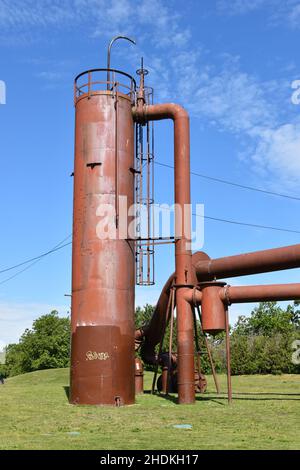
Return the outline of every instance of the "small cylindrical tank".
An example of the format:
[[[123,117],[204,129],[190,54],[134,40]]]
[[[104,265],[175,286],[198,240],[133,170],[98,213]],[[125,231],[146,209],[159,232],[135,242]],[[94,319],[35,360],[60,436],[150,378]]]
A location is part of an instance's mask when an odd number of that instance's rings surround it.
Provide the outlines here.
[[[135,394],[142,394],[144,391],[144,369],[142,361],[138,358],[136,358],[135,361]]]
[[[203,331],[210,334],[215,335],[220,332],[225,330],[225,305],[220,297],[220,288],[224,287],[225,283],[221,282],[208,282],[199,284],[202,294],[201,306],[202,318],[202,325]]]
[[[86,79],[83,86],[76,85],[75,105],[76,109],[74,189],[72,284],[72,322],[71,387],[70,402],[76,404],[119,405],[135,403],[134,320],[135,257],[133,242],[126,239],[118,239],[118,230],[113,236],[114,229],[120,228],[121,216],[129,223],[126,210],[121,214],[117,196],[121,196],[129,208],[134,203],[134,125],[132,115],[131,95],[119,91],[115,82],[101,90],[99,84],[93,84],[93,71],[79,76]],[[113,231],[105,238],[105,215],[110,215],[108,227]],[[116,209],[119,212],[120,220],[118,226]]]

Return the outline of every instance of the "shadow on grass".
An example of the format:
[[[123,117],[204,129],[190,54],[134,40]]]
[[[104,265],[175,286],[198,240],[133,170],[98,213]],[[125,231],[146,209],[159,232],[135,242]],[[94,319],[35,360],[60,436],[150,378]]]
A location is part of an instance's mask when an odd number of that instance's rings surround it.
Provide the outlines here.
[[[259,396],[288,396],[295,396],[300,398],[300,393],[282,393],[272,392],[274,393],[268,392],[267,393],[261,392],[243,392],[245,393],[240,392],[236,392],[235,395],[240,395]]]
[[[300,401],[300,395],[294,394],[266,394],[260,393],[262,394],[254,393],[255,394],[247,393],[233,393],[233,401],[258,401],[256,402],[265,401]],[[196,399],[198,401],[218,401],[219,404],[224,404],[223,402],[227,401],[227,396],[226,395],[222,396],[197,396]],[[265,397],[264,395],[275,395],[271,397]],[[289,396],[298,396],[298,398],[292,398]],[[221,400],[221,402],[219,401],[217,400]],[[243,396],[236,396],[241,395]]]
[[[288,393],[277,393],[250,392],[238,392],[233,394],[233,401],[296,401],[300,401],[300,394]],[[210,401],[223,406],[227,406],[227,396],[224,392],[219,395],[201,394],[196,394],[196,402],[206,401]],[[176,395],[164,395],[163,393],[155,392],[153,395],[165,400],[171,401],[172,403],[177,404],[178,400]],[[63,386],[64,390],[68,401],[69,401],[70,391],[70,386]],[[149,390],[144,390],[144,395],[151,395],[153,391]],[[298,397],[296,398],[290,398],[292,397]]]
[[[144,395],[151,395],[159,397],[159,398],[174,402],[175,403],[177,403],[177,397],[175,396],[170,395],[166,395],[157,391],[155,391],[152,395],[152,391],[150,390],[144,390]]]
[[[178,400],[177,395],[170,394],[166,395],[162,393],[156,392],[153,395],[158,397],[162,399],[162,400],[166,400],[171,402],[175,404],[178,404]],[[223,401],[218,401],[219,399],[223,400],[223,397],[208,397],[203,395],[199,396],[200,395],[196,396],[196,401],[200,401],[202,400],[207,401],[211,401],[223,406],[224,405]],[[144,391],[144,394],[151,394],[151,391],[146,390],[148,391]]]
[[[69,402],[70,392],[70,386],[64,386],[63,389],[64,387],[65,394]]]

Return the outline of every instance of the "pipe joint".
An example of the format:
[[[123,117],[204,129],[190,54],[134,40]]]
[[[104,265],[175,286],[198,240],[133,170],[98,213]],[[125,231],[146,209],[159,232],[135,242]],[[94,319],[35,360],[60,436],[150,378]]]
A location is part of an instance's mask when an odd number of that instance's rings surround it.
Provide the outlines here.
[[[171,119],[175,121],[182,119],[189,121],[189,115],[187,111],[181,106],[177,104],[173,103],[166,103],[164,104],[147,105],[141,106],[136,106],[132,109],[134,120],[139,123],[144,122],[151,120],[158,120]]]

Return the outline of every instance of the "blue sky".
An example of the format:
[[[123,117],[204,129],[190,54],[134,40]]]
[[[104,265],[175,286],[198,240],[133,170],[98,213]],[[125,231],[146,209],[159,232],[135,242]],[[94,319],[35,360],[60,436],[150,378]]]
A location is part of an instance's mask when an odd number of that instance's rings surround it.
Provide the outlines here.
[[[134,74],[142,54],[149,72],[148,84],[155,87],[155,102],[174,101],[186,106],[191,115],[191,167],[194,172],[299,197],[300,157],[300,106],[292,103],[292,81],[300,79],[299,49],[300,31],[300,0],[203,0],[199,1],[127,0],[0,0],[0,80],[5,82],[7,90],[7,105],[0,105],[0,142],[1,164],[0,204],[2,221],[0,235],[1,247],[0,270],[47,251],[72,233],[72,183],[74,135],[73,78],[85,69],[105,66],[107,42],[116,34],[128,34],[136,39],[137,47],[121,42],[113,50],[112,66]],[[63,316],[69,309],[69,299],[63,295],[70,292],[71,266],[71,251],[68,247],[40,261],[12,281],[1,283],[19,270],[0,274],[0,348],[8,342],[15,341],[34,318],[56,307]],[[192,199],[194,204],[203,202],[207,216],[300,231],[298,201],[240,189],[192,176]],[[204,251],[214,257],[298,243],[300,234],[252,228],[223,223],[206,219]],[[161,247],[156,250],[156,287],[137,289],[137,304],[155,303],[164,282],[174,267],[173,248]],[[173,164],[172,123],[157,123],[156,128],[156,159],[161,163]],[[173,196],[172,170],[156,166],[156,202],[171,203]],[[299,270],[231,280],[232,284],[283,282],[298,282]],[[231,322],[235,321],[238,314],[249,312],[253,306],[235,306],[231,312]]]

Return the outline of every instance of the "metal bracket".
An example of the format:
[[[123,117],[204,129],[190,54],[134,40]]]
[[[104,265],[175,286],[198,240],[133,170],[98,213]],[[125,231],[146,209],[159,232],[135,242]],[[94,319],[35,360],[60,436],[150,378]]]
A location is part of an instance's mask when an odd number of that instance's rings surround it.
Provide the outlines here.
[[[129,170],[132,174],[141,174],[141,171],[134,169],[136,168],[130,167]]]
[[[103,164],[100,162],[94,162],[90,163],[88,163],[87,162],[86,167],[93,169],[92,170],[97,166],[101,166]]]

